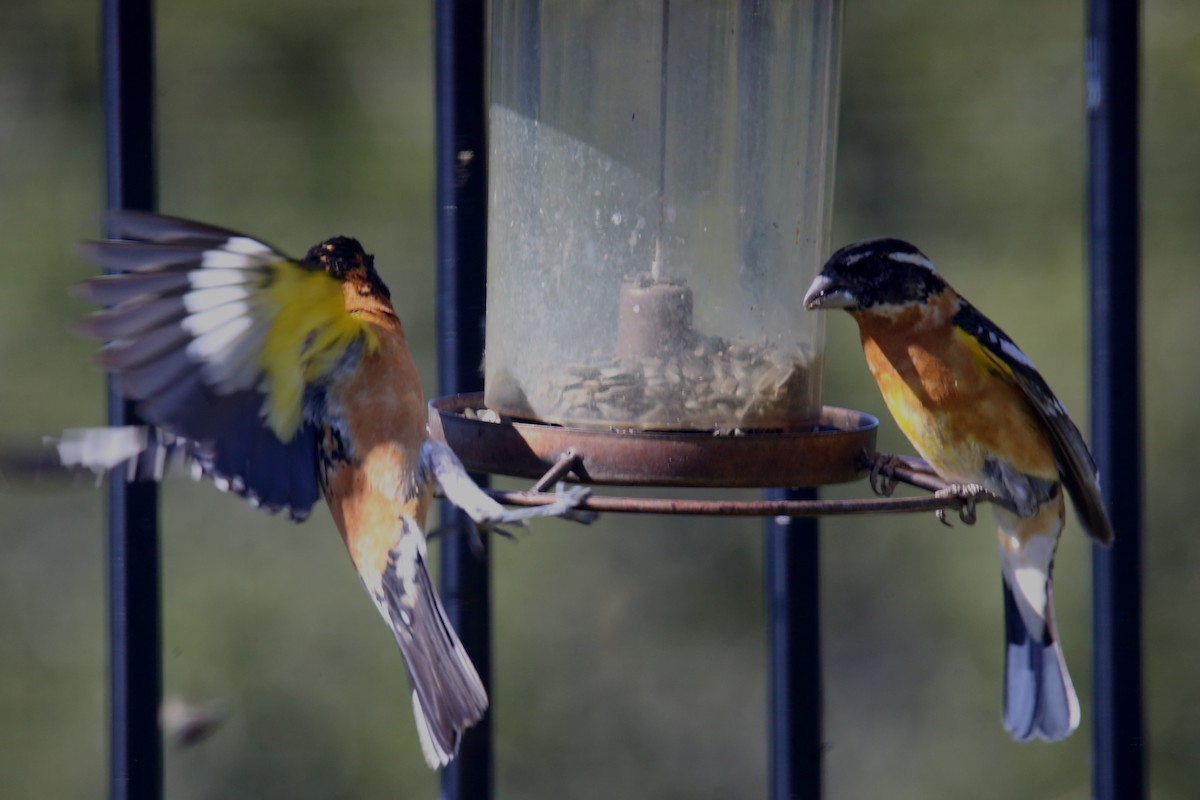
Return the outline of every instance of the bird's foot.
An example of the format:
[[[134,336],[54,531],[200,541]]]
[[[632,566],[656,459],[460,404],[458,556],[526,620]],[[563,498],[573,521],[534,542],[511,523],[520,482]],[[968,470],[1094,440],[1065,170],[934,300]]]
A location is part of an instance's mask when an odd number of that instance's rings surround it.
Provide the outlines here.
[[[428,533],[427,539],[433,539],[465,528],[470,534],[470,545],[474,553],[480,556],[483,552],[483,536],[494,534],[512,540],[518,538],[505,527],[524,527],[526,520],[547,517],[559,517],[584,524],[590,524],[597,516],[597,512],[578,508],[591,494],[591,490],[584,486],[568,487],[561,481],[556,487],[556,499],[547,505],[516,508],[505,508],[491,501],[496,507],[474,519],[464,509],[465,525],[460,525],[457,519]]]
[[[579,508],[592,494],[591,489],[585,486],[579,486],[567,487],[565,483],[560,481],[556,484],[555,495],[559,498],[554,505],[563,505],[562,510],[556,516],[581,524],[588,525],[595,521],[599,515],[597,511]]]
[[[485,519],[482,524],[521,524],[527,519],[547,517],[558,517],[588,525],[597,517],[596,512],[579,508],[591,494],[591,489],[582,485],[568,486],[561,481],[556,484],[554,495],[556,499],[551,503],[544,505],[510,509],[506,509],[501,513]]]
[[[539,518],[558,517],[583,524],[590,524],[597,516],[596,512],[578,508],[591,494],[590,488],[578,485],[569,487],[560,481],[555,488],[555,501],[544,505],[509,508],[499,507],[486,515],[473,520],[473,526],[478,534],[498,534],[511,539],[516,537],[502,526],[524,527],[527,520]]]
[[[870,465],[869,483],[874,493],[880,496],[887,497],[892,496],[899,481],[895,475],[895,468],[905,465],[903,459],[899,455],[884,453],[874,453],[870,458]]]
[[[977,484],[960,484],[954,483],[934,493],[934,497],[941,498],[952,498],[961,501],[958,511],[960,519],[965,525],[973,525],[976,521],[976,505],[979,500],[987,498],[991,495],[984,486]],[[938,520],[948,527],[951,527],[945,516],[946,509],[942,508],[935,511]]]

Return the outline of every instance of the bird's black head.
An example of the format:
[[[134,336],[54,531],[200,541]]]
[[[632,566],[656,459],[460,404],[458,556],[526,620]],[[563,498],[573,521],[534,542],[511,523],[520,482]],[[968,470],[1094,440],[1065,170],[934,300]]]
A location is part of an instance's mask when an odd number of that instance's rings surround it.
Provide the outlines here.
[[[913,245],[898,239],[878,239],[842,247],[830,258],[806,294],[803,305],[808,310],[838,308],[854,311],[883,307],[899,307],[922,303],[948,286],[936,272],[931,261]]]
[[[368,289],[379,293],[386,298],[390,298],[390,292],[374,268],[374,257],[365,253],[360,243],[355,239],[343,236],[338,236],[326,240],[310,248],[306,256],[306,261],[317,264],[333,277],[342,282],[353,281]]]

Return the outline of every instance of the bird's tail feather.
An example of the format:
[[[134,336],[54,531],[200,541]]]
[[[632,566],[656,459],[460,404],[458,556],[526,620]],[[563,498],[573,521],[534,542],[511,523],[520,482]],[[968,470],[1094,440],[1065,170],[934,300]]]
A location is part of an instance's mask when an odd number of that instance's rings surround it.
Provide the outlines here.
[[[383,582],[386,615],[405,660],[412,688],[413,709],[423,753],[431,768],[442,768],[455,757],[462,734],[482,718],[488,707],[487,693],[477,672],[453,628],[435,591],[422,556],[417,556],[408,568],[394,562]]]
[[[1018,741],[1027,741],[1038,738],[1048,741],[1057,741],[1070,735],[1080,722],[1079,702],[1066,666],[1061,646],[1057,640],[1053,623],[1052,598],[1047,589],[1046,624],[1039,636],[1032,635],[1022,618],[1011,588],[1005,580],[1004,585],[1006,641],[1005,682],[1003,710],[1005,729]]]

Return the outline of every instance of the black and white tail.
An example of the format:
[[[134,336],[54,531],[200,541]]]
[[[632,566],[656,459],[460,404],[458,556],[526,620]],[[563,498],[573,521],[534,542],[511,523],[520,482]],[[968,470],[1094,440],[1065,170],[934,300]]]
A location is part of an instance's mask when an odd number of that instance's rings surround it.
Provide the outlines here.
[[[1009,583],[1004,580],[1004,597],[1006,641],[1005,677],[1003,709],[1005,729],[1018,741],[1028,741],[1038,738],[1048,741],[1058,741],[1070,735],[1080,723],[1080,707],[1053,624],[1052,598],[1048,581],[1046,589],[1045,623],[1038,632],[1031,632],[1024,621]]]
[[[395,548],[390,551],[387,569],[382,578],[381,593],[375,596],[376,603],[392,630],[405,662],[412,689],[413,712],[424,756],[430,767],[436,769],[446,766],[455,756],[463,733],[482,718],[488,707],[487,693],[477,672],[453,628],[433,585],[425,564],[424,535],[412,521],[404,518],[404,531]]]

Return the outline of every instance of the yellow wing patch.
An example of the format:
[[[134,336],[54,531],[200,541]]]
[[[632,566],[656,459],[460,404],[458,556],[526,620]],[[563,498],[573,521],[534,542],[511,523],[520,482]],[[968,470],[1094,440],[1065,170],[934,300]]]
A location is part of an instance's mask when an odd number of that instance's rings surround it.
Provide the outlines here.
[[[999,375],[1009,382],[1015,384],[1015,380],[1012,367],[1006,362],[1000,358],[977,338],[961,327],[955,326],[953,332],[956,340],[966,348],[977,362],[979,367]]]
[[[263,414],[269,426],[283,442],[289,441],[301,423],[305,387],[323,379],[333,371],[353,343],[361,337],[367,354],[378,349],[378,337],[366,322],[345,310],[342,284],[324,272],[306,269],[291,261],[280,261],[272,264],[273,278],[265,293],[271,323],[260,354],[259,365],[263,375],[261,387],[265,395]]]

